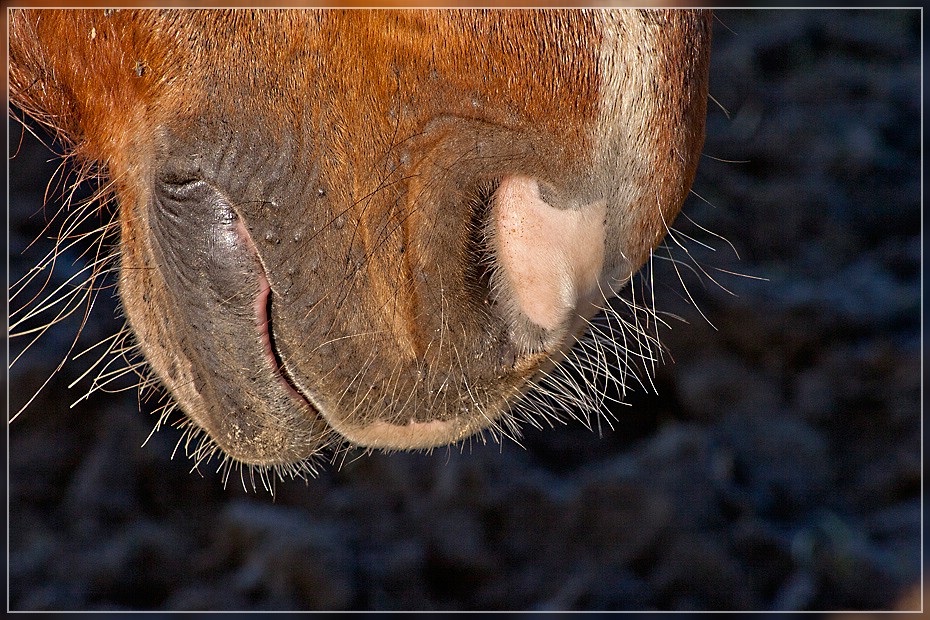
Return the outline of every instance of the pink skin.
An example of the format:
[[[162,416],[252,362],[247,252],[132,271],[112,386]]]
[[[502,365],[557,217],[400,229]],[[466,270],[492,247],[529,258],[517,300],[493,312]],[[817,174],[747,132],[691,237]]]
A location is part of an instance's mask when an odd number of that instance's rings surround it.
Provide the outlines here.
[[[267,309],[271,288],[263,267],[259,261],[255,247],[250,235],[240,218],[237,224],[237,231],[243,243],[256,258],[256,274],[258,281],[258,292],[254,301],[254,307],[258,331],[263,347],[267,362],[274,371],[280,383],[285,386],[293,397],[302,401],[308,402],[285,378],[272,346],[269,328],[270,320]]]
[[[497,255],[517,306],[534,323],[548,330],[559,329],[581,300],[587,300],[597,293],[604,257],[606,202],[602,201],[574,208],[559,209],[546,203],[541,197],[537,180],[523,176],[504,177],[495,195],[495,215]]]

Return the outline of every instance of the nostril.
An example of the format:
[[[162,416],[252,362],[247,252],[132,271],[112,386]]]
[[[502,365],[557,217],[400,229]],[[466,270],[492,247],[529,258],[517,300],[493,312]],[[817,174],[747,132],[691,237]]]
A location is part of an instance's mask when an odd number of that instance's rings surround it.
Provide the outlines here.
[[[260,333],[266,354],[270,359],[278,372],[282,372],[283,364],[279,351],[275,343],[274,331],[272,327],[272,311],[273,295],[269,284],[264,275],[261,275],[259,285],[260,292],[256,300],[256,315]]]
[[[493,250],[489,242],[489,224],[491,216],[493,196],[499,184],[499,181],[487,181],[479,185],[470,206],[470,216],[468,220],[467,252],[470,259],[465,263],[466,273],[466,281],[471,288],[472,298],[480,300],[481,304],[487,307],[491,302],[491,290],[492,276],[495,266],[495,259]]]
[[[558,200],[553,190],[532,177],[513,175],[502,180],[492,199],[492,246],[499,269],[500,299],[538,328],[551,333],[561,330],[579,303],[596,293],[604,262],[606,202],[600,201],[584,205],[568,204]]]
[[[293,396],[301,400],[307,400],[296,387],[289,376],[278,348],[275,343],[273,324],[273,294],[270,283],[261,264],[256,261],[256,274],[258,282],[258,291],[254,301],[254,310],[257,328],[266,360],[269,365],[274,371],[280,382]],[[254,249],[250,234],[241,219],[237,220],[237,233],[244,242]]]

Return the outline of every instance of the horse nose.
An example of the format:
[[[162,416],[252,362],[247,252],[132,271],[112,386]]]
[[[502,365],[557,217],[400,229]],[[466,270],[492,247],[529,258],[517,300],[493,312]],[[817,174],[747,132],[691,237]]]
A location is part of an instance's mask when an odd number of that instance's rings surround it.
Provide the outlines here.
[[[606,201],[599,200],[586,204],[567,204],[552,198],[553,192],[536,178],[520,175],[503,178],[493,198],[491,236],[498,267],[494,283],[497,300],[509,313],[513,328],[512,338],[524,351],[532,346],[525,321],[547,333],[557,336],[578,305],[596,295],[604,262]]]

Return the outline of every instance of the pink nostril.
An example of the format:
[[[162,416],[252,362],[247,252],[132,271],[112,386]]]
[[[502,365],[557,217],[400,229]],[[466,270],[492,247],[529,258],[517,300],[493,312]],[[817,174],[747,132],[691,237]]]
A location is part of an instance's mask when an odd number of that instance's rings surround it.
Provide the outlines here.
[[[258,293],[254,302],[254,307],[256,320],[264,351],[266,356],[275,367],[280,366],[271,340],[270,327],[270,314],[271,288],[269,283],[263,272],[258,272]]]
[[[560,208],[550,205],[541,197],[538,180],[523,176],[510,176],[503,179],[494,197],[494,243],[498,260],[508,284],[511,300],[530,321],[547,330],[554,330],[560,327],[579,302],[596,292],[604,258],[606,203],[602,201],[586,205],[575,205],[571,208]]]
[[[271,312],[272,292],[270,283],[261,264],[258,260],[256,251],[250,234],[240,218],[237,224],[237,232],[246,246],[250,248],[255,257],[255,275],[258,282],[258,290],[253,306],[258,330],[266,360],[277,376],[281,384],[285,386],[295,398],[307,401],[295,388],[285,376],[284,372],[283,363],[274,345],[271,327]]]

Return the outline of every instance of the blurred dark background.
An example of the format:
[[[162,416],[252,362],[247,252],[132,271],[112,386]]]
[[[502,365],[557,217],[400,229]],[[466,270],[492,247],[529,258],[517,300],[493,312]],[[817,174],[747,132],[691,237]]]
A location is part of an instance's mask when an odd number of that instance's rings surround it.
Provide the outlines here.
[[[600,436],[577,423],[544,430],[526,429],[523,444],[475,444],[431,454],[352,455],[312,480],[278,482],[274,492],[244,490],[235,473],[225,488],[214,462],[192,472],[175,428],[161,429],[142,447],[155,422],[155,402],[140,402],[135,392],[99,393],[69,409],[89,386],[89,379],[67,388],[97,356],[90,354],[66,365],[9,428],[9,602],[11,610],[72,609],[690,609],[819,610],[892,608],[920,581],[921,435],[920,10],[725,10],[716,12],[710,93],[706,147],[692,196],[674,227],[683,247],[669,239],[671,257],[708,272],[719,284],[681,268],[682,281],[669,260],[654,261],[657,308],[673,315],[661,337],[668,350],[653,380],[657,393],[633,392]],[[59,164],[52,154],[10,124],[10,283],[48,252],[48,243],[24,247],[42,233],[53,207],[42,212],[44,185]],[[11,410],[17,411],[59,364],[81,323],[77,316],[40,340],[9,372]],[[76,352],[116,332],[122,323],[106,290],[99,297]],[[60,256],[50,286],[60,285],[81,267],[76,249]],[[11,357],[26,342],[13,339]]]

